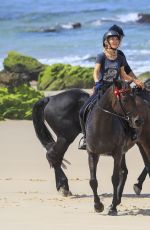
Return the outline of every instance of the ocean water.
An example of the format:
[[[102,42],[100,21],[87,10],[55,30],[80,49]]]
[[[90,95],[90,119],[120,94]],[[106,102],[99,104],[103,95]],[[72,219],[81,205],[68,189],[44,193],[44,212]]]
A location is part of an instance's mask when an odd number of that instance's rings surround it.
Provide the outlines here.
[[[144,0],[141,1],[133,0],[63,0],[6,0],[1,4],[0,11],[0,69],[2,69],[4,59],[10,50],[14,50],[23,54],[37,58],[40,62],[49,64],[56,63],[68,63],[73,65],[90,66],[94,66],[96,54],[102,51],[102,38],[105,31],[114,24],[121,26],[124,30],[125,36],[120,48],[123,50],[131,67],[136,74],[139,74],[146,71],[150,71],[150,24],[140,23],[137,22],[139,13],[150,13],[150,0]],[[81,22],[81,27],[74,29],[71,25],[78,22]],[[49,30],[55,30],[50,33]]]

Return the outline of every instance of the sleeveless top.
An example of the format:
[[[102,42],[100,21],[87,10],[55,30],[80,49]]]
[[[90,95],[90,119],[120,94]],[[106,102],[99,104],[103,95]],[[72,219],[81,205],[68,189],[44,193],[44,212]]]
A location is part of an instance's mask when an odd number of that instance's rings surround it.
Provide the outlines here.
[[[104,53],[100,53],[102,54],[98,54],[96,59],[96,63],[102,64],[101,65],[99,80],[102,81],[107,81],[112,82],[114,78],[117,79],[121,78],[120,77],[120,69],[121,67],[126,65],[126,61],[125,57],[119,54],[117,54],[117,58],[114,60],[112,60],[108,59]]]

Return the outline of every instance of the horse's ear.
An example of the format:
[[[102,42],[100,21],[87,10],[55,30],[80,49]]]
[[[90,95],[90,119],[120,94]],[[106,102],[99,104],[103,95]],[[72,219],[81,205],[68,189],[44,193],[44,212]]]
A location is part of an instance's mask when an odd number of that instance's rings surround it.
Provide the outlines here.
[[[122,89],[122,81],[115,79],[113,79],[113,84],[114,82],[115,87],[117,87],[117,89]]]

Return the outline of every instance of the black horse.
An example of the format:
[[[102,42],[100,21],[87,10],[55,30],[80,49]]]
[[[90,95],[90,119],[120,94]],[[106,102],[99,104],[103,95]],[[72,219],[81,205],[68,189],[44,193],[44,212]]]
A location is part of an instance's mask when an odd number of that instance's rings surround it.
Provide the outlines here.
[[[68,184],[68,180],[61,167],[62,161],[65,153],[70,145],[81,131],[79,119],[79,112],[85,101],[89,98],[89,94],[82,90],[78,89],[70,89],[58,94],[54,96],[46,97],[40,100],[34,105],[33,110],[33,122],[36,134],[40,141],[47,151],[47,158],[49,163],[54,169],[56,177],[56,187],[59,192],[61,190],[64,195],[70,194]],[[139,193],[146,174],[141,174],[138,184],[135,184],[135,190]],[[57,137],[57,140],[55,141],[52,135],[45,125],[45,121],[48,123],[49,127],[53,130]],[[145,99],[145,97],[150,99],[150,96],[146,94],[139,96]],[[146,154],[142,151],[146,164],[149,161],[146,158]],[[145,168],[143,172],[147,174],[147,169]],[[149,138],[146,138],[147,143],[150,142]],[[150,119],[150,116],[147,116],[146,119]],[[149,137],[149,134],[143,136]],[[147,132],[147,126],[145,125]],[[144,124],[148,123],[146,121]]]
[[[104,208],[97,193],[98,184],[96,176],[97,165],[100,155],[108,155],[113,157],[114,161],[114,168],[112,177],[113,189],[113,196],[112,205],[110,206],[109,213],[111,215],[117,215],[117,205],[120,204],[124,185],[127,177],[127,168],[125,162],[125,154],[134,144],[128,132],[123,126],[123,119],[128,121],[131,126],[135,128],[139,128],[142,123],[140,116],[138,115],[138,111],[134,94],[131,94],[131,89],[130,87],[123,89],[124,82],[117,82],[113,86],[109,87],[101,98],[101,99],[97,101],[87,119],[86,128],[86,134],[87,150],[89,157],[90,181],[90,185],[93,191],[94,197],[94,207],[96,212],[102,212]]]
[[[134,184],[134,190],[137,195],[140,195],[142,188],[143,183],[148,173],[150,178],[150,134],[149,136],[150,130],[150,92],[149,88],[150,84],[150,79],[145,82],[145,85],[148,90],[140,90],[137,88],[134,89],[137,96],[136,98],[136,102],[139,109],[139,112],[144,119],[144,125],[142,126],[142,130],[137,143],[145,165],[145,167],[142,172],[138,178],[138,183]],[[141,102],[141,98],[143,99]]]
[[[62,192],[62,194],[66,196],[70,194],[68,180],[62,168],[61,168],[63,157],[69,146],[74,140],[81,131],[79,119],[79,112],[85,101],[89,98],[89,94],[79,89],[72,89],[63,92],[57,95],[49,97],[46,97],[40,100],[34,105],[33,110],[32,119],[33,117],[33,122],[36,134],[43,146],[46,148],[47,152],[46,156],[49,163],[54,169],[55,173],[56,183],[56,187],[58,191]],[[49,127],[53,130],[57,137],[56,142],[53,137],[45,125],[45,121],[48,123]]]

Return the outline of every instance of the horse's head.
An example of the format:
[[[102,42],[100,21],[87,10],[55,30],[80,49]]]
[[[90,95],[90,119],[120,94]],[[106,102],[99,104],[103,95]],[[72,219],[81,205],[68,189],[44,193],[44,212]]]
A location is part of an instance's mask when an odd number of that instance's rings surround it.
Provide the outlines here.
[[[129,123],[131,127],[137,128],[143,124],[143,119],[139,116],[138,111],[137,104],[136,106],[135,96],[129,83],[124,81],[116,80],[115,80],[112,89],[113,87],[113,95],[112,105],[113,109],[116,113],[121,115],[124,119],[128,120]]]

